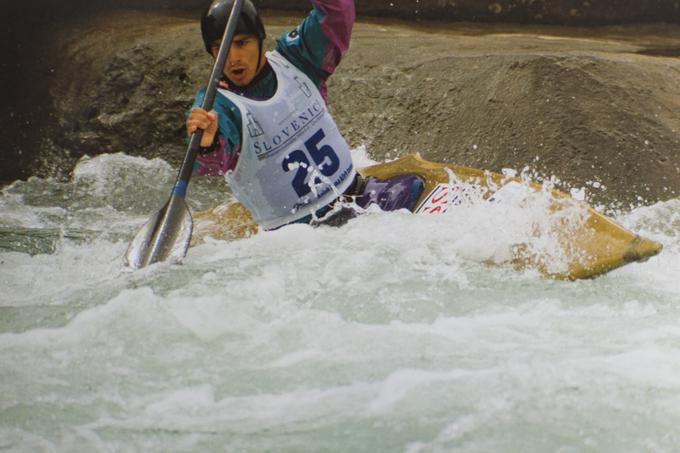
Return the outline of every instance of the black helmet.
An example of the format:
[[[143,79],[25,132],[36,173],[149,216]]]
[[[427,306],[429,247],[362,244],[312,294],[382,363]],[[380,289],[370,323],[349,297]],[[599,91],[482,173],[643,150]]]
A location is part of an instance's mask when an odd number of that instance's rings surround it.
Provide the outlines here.
[[[201,20],[201,27],[205,48],[210,54],[212,43],[222,39],[227,23],[230,14],[233,6],[234,0],[214,0],[203,14]],[[247,34],[257,36],[261,43],[266,37],[264,26],[255,6],[251,0],[244,0],[240,16],[236,27],[235,34]]]

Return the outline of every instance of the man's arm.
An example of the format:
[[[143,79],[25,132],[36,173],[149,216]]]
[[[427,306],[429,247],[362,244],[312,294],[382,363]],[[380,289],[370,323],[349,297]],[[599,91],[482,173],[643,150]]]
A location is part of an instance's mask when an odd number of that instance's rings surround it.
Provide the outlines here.
[[[187,121],[187,132],[192,133],[198,127],[202,127],[205,131],[202,137],[201,145],[208,148],[205,153],[198,153],[194,168],[195,174],[199,176],[222,176],[235,167],[240,153],[240,129],[237,125],[241,124],[240,111],[223,96],[216,96],[213,112],[207,112],[196,108],[201,105],[205,94],[205,88],[201,88],[197,95],[192,109],[189,113]]]
[[[355,19],[355,11],[354,0],[312,0],[313,9],[295,30],[280,36],[277,40],[277,50],[302,71],[316,84],[324,98],[326,98],[326,80],[334,71],[349,48],[352,30]]]

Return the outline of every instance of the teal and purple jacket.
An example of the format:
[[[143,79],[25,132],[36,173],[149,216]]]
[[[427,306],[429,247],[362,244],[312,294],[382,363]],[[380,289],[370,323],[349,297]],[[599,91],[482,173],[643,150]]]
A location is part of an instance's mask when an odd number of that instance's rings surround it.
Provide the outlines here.
[[[333,73],[348,49],[355,16],[354,0],[312,0],[313,9],[295,30],[282,34],[276,41],[276,50],[311,79],[318,88],[324,99],[327,99],[326,81]],[[235,168],[241,148],[242,119],[239,109],[224,96],[217,95],[213,109],[218,112],[218,134],[219,144],[213,151],[198,155],[195,170],[196,175],[223,175]],[[268,64],[247,87],[227,87],[230,91],[252,99],[268,99],[275,94],[277,83],[273,72]],[[205,86],[197,94],[194,106],[200,106],[205,93]]]

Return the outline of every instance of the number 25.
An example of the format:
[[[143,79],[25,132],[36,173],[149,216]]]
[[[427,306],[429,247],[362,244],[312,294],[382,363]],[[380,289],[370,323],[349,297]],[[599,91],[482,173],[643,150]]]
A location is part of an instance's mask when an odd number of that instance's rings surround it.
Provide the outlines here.
[[[319,129],[316,133],[305,142],[305,147],[311,157],[321,173],[325,176],[330,177],[339,169],[340,162],[337,154],[331,146],[326,144],[319,146],[320,142],[326,137],[323,129]],[[282,165],[285,173],[295,169],[297,171],[292,182],[293,187],[299,197],[303,197],[311,192],[310,182],[306,182],[310,171],[310,163],[304,151],[300,150],[296,150],[292,152],[283,160]],[[317,184],[321,182],[317,176],[313,183]]]

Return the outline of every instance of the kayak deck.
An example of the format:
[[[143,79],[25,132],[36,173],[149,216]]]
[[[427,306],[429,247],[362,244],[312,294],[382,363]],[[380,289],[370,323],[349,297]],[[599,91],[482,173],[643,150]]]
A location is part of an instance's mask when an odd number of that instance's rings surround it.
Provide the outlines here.
[[[584,203],[580,202],[561,192],[553,189],[550,193],[551,201],[549,212],[556,218],[558,227],[551,231],[566,261],[566,267],[558,272],[546,263],[546,258],[535,253],[525,244],[515,244],[512,248],[512,263],[515,267],[536,269],[546,276],[571,280],[595,277],[629,263],[643,261],[659,253],[662,248],[661,244],[642,237],[628,230]],[[384,179],[408,173],[416,173],[425,180],[425,188],[416,206],[421,206],[421,212],[436,212],[438,208],[431,209],[434,194],[439,190],[455,184],[468,184],[480,187],[484,199],[490,199],[511,183],[520,184],[518,179],[482,170],[450,164],[435,163],[424,160],[417,154],[410,154],[397,160],[364,168],[357,170],[364,177],[371,176]],[[221,240],[234,240],[256,234],[258,230],[246,208],[239,203],[231,203],[208,210],[195,213],[194,238],[192,243],[200,242],[206,235]],[[579,222],[569,222],[574,206],[579,206]],[[530,183],[527,190],[534,191],[544,190],[538,184]]]

